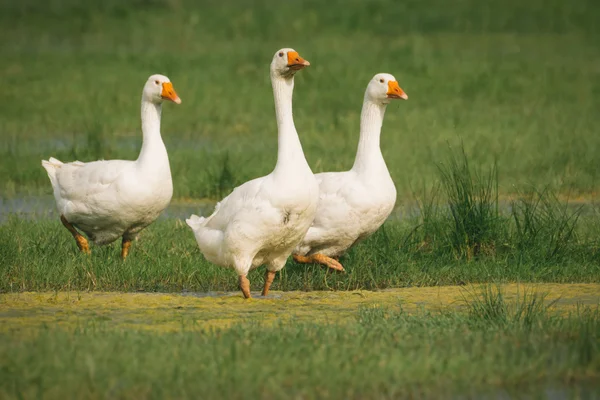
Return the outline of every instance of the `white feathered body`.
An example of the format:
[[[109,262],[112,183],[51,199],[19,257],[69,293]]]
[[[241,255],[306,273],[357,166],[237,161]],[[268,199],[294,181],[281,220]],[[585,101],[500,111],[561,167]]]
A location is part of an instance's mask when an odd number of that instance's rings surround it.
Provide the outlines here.
[[[303,174],[296,174],[295,178],[283,182],[277,180],[275,173],[252,180],[238,187],[228,196],[218,203],[213,214],[206,218],[193,215],[187,222],[193,230],[198,244],[206,259],[215,264],[227,267],[245,266],[246,270],[237,270],[238,274],[245,275],[250,270],[264,264],[276,271],[283,267],[288,256],[305,235],[315,216],[318,199],[318,185],[310,169],[306,168]]]
[[[173,193],[173,187],[168,160],[157,160],[152,169],[140,168],[140,164],[134,161],[115,160],[84,163],[78,161],[67,163],[51,158],[42,163],[50,178],[58,210],[70,223],[83,232],[94,242],[99,245],[107,244],[123,236],[133,238],[144,228],[153,222],[169,204]]]
[[[99,245],[107,244],[121,237],[130,240],[134,239],[140,231],[153,222],[169,204],[173,193],[173,188],[168,154],[160,133],[162,105],[164,98],[179,104],[181,102],[167,76],[156,74],[149,77],[142,92],[141,111],[141,121],[143,137],[142,146],[138,159],[134,161],[116,160],[103,160],[86,163],[79,161],[64,163],[54,158],[42,161],[42,165],[46,170],[52,185],[58,211],[69,223],[87,235],[90,240]]]
[[[304,239],[293,253],[301,255],[310,255],[318,253],[331,257],[337,257],[342,255],[352,246],[368,237],[381,227],[393,210],[396,199],[396,189],[387,169],[375,174],[368,175],[358,173],[353,170],[342,172],[334,172],[315,174],[320,188],[319,202],[316,216]]]
[[[273,89],[278,135],[278,150],[277,163],[272,173],[266,176],[249,181],[238,187],[217,205],[213,214],[206,218],[193,215],[186,221],[193,231],[200,249],[206,259],[215,264],[225,267],[233,268],[239,276],[245,277],[250,270],[264,264],[270,272],[275,272],[281,270],[289,256],[305,235],[315,216],[318,200],[318,183],[307,162],[293,121],[292,108],[292,97],[295,79],[287,66],[291,59],[284,57],[287,52],[299,61],[299,54],[291,49],[283,49],[275,54],[271,66],[271,81]]]
[[[302,242],[295,250],[294,255],[309,256],[317,253],[330,257],[342,256],[352,246],[368,237],[381,227],[393,210],[396,199],[396,189],[380,149],[380,134],[387,103],[387,91],[391,86],[385,82],[393,81],[399,93],[405,95],[397,85],[394,77],[388,74],[377,74],[369,84],[365,93],[361,115],[360,137],[354,165],[350,171],[322,173],[316,175],[320,191],[319,203],[315,219]]]

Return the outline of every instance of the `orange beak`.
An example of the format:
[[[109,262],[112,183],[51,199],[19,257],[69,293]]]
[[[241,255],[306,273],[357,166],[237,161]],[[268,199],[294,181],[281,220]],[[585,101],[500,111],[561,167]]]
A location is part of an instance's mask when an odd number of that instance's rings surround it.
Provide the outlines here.
[[[162,84],[162,90],[161,97],[164,99],[172,101],[177,104],[181,104],[181,100],[177,94],[176,93],[171,82],[166,82]]]
[[[287,65],[290,69],[295,70],[299,70],[306,67],[310,65],[310,63],[299,55],[298,52],[292,51],[291,51],[287,53],[288,59],[288,63]]]
[[[388,84],[387,98],[396,99],[403,99],[407,101],[408,97],[404,91],[400,88],[398,82],[396,81],[389,81]]]

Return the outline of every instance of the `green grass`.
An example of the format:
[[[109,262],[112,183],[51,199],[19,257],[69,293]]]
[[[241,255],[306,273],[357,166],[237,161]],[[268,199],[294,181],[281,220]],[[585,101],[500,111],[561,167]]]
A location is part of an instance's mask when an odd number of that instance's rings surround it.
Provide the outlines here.
[[[294,1],[254,0],[246,5],[234,0],[145,0],[86,2],[74,0],[0,0],[0,72],[4,82],[0,105],[0,198],[52,193],[40,160],[53,156],[65,161],[137,157],[140,146],[139,100],[142,84],[151,73],[168,74],[184,103],[165,105],[162,131],[170,156],[176,199],[220,198],[240,183],[273,170],[277,147],[268,65],[274,52],[281,47],[295,47],[312,65],[298,74],[294,101],[295,120],[308,161],[315,172],[348,169],[355,155],[362,98],[367,81],[377,72],[393,73],[410,100],[388,106],[382,137],[383,152],[399,193],[401,220],[392,221],[342,259],[348,274],[331,274],[317,266],[289,263],[275,279],[274,290],[340,290],[498,282],[600,282],[600,216],[594,203],[579,207],[564,200],[576,197],[594,198],[597,191],[600,112],[600,9],[594,1],[442,0],[302,0]],[[0,398],[198,398],[379,398],[546,394],[582,395],[597,388],[600,373],[598,309],[581,308],[567,316],[555,314],[542,297],[527,294],[513,304],[492,287],[461,312],[407,314],[400,308],[364,308],[348,324],[301,322],[272,327],[248,320],[230,329],[208,330],[196,324],[201,318],[182,319],[181,332],[165,334],[117,328],[107,320],[82,318],[76,331],[50,325],[36,332],[5,329],[0,335]],[[81,290],[164,291],[238,290],[234,273],[204,261],[187,226],[178,220],[160,220],[144,231],[126,262],[120,260],[117,245],[93,249],[90,257],[78,253],[72,238],[56,218],[13,214],[0,223],[0,292]],[[253,291],[261,289],[263,269],[250,273]]]
[[[498,190],[500,177],[496,165],[485,170],[473,168],[462,146],[458,151],[451,149],[446,161],[438,165],[439,183],[428,192],[416,196],[419,212],[417,218],[418,223],[404,244],[415,250],[434,251],[440,255],[450,252],[457,259],[466,259],[505,256],[516,262],[530,262],[559,261],[573,256],[587,246],[581,244],[594,235],[593,231],[598,221],[598,211],[595,203],[590,204],[570,203],[559,198],[556,193],[547,188],[543,190],[530,189],[526,192],[517,193],[511,201],[500,199]],[[596,245],[589,242],[593,254]]]
[[[0,292],[64,290],[177,291],[237,290],[237,279],[233,271],[216,266],[204,260],[188,227],[173,221],[160,221],[146,229],[140,240],[134,243],[130,257],[124,263],[120,259],[119,243],[103,248],[93,247],[91,257],[79,253],[71,236],[57,220],[37,222],[15,218],[0,227]],[[410,226],[390,223],[368,240],[350,251],[341,261],[347,270],[347,274],[332,274],[318,266],[297,264],[290,259],[286,267],[278,274],[273,285],[273,290],[332,290],[381,289],[391,287],[448,285],[493,282],[600,282],[600,271],[597,235],[589,239],[580,239],[571,245],[576,249],[566,257],[538,258],[520,250],[518,244],[502,253],[481,256],[476,259],[456,258],[452,252],[442,253],[443,249],[430,249],[404,246],[412,230]],[[249,274],[253,291],[262,288],[264,269],[259,268]]]
[[[369,239],[351,250],[341,261],[347,270],[347,274],[332,274],[318,266],[297,264],[290,258],[287,266],[278,275],[273,286],[275,290],[332,290],[381,289],[391,287],[448,285],[493,282],[600,282],[599,245],[600,225],[597,213],[576,220],[571,213],[550,221],[535,211],[527,231],[508,214],[500,214],[488,236],[494,238],[472,248],[469,237],[457,245],[453,240],[458,236],[452,212],[440,205],[434,217],[428,216],[423,224],[423,216],[388,223]],[[56,219],[34,221],[14,216],[0,227],[0,291],[10,292],[28,290],[40,291],[55,290],[192,291],[237,290],[237,280],[233,271],[216,266],[204,260],[188,227],[181,220],[160,220],[144,231],[126,262],[120,260],[119,243],[103,247],[93,247],[91,257],[79,253],[71,236]],[[264,269],[260,268],[248,275],[254,291],[262,287]]]
[[[112,328],[109,321],[83,319],[76,329],[63,329],[47,326],[32,333],[13,331],[0,334],[0,396],[4,398],[33,398],[43,394],[43,398],[198,398],[261,398],[268,399],[291,398],[447,398],[460,395],[479,397],[483,395],[544,396],[550,391],[563,396],[588,395],[598,388],[600,369],[600,315],[597,307],[580,307],[561,317],[538,295],[521,296],[516,304],[506,302],[499,291],[490,287],[482,299],[468,299],[465,311],[405,313],[400,305],[386,308],[372,306],[359,309],[354,320],[342,325],[311,322],[292,322],[267,326],[252,322],[242,322],[231,328],[206,330],[190,321],[182,320],[180,332],[164,334],[151,331],[121,330]]]
[[[524,193],[510,203],[502,202],[498,196],[499,175],[494,167],[488,171],[472,168],[464,151],[450,151],[445,163],[438,165],[440,184],[421,195],[415,194],[418,208],[404,208],[402,217],[387,222],[375,235],[352,249],[341,260],[347,270],[346,274],[332,274],[317,265],[298,265],[291,259],[275,280],[274,288],[281,290],[331,290],[380,289],[392,287],[449,285],[492,282],[600,282],[600,213],[594,204],[574,206],[560,200],[549,190]],[[27,218],[27,214],[10,216],[0,227],[0,291],[93,289],[92,290],[194,291],[238,290],[233,271],[211,264],[203,258],[187,225],[181,219],[161,219],[143,231],[126,262],[121,261],[118,241],[106,247],[92,247],[92,257],[80,253],[70,235],[55,217]],[[260,268],[248,275],[254,290],[262,286],[264,270]]]
[[[54,0],[49,2],[0,0],[0,70],[5,82],[0,102],[0,196],[51,194],[50,185],[39,161],[53,155],[63,160],[109,158],[135,158],[140,148],[139,99],[142,84],[151,73],[167,73],[184,102],[181,106],[165,105],[163,133],[170,155],[177,198],[217,198],[242,181],[270,172],[276,160],[276,139],[272,96],[267,69],[273,53],[282,46],[294,47],[313,64],[298,76],[294,103],[295,119],[308,160],[315,172],[350,168],[358,139],[360,107],[366,83],[376,72],[391,72],[411,99],[388,106],[382,139],[383,151],[402,200],[410,198],[411,186],[431,186],[448,142],[455,144],[462,140],[474,166],[489,167],[496,160],[500,173],[499,192],[503,195],[517,192],[525,184],[549,185],[571,193],[589,195],[596,191],[600,139],[596,128],[600,123],[599,27],[600,10],[592,0],[561,1],[473,0],[456,1],[450,8],[443,0],[414,1],[376,0],[294,1],[256,0],[244,8],[232,0],[213,1],[163,0],[105,1],[87,5],[75,0]],[[223,175],[226,155],[228,174]]]

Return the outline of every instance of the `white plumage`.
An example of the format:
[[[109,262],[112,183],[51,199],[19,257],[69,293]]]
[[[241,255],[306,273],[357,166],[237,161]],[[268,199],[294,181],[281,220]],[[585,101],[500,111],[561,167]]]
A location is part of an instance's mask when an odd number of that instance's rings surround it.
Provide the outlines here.
[[[308,263],[313,262],[321,263],[333,269],[343,271],[343,267],[335,258],[340,256],[355,244],[371,235],[382,225],[393,210],[396,198],[396,190],[380,149],[380,134],[386,106],[393,99],[407,99],[406,95],[399,86],[395,78],[389,74],[376,74],[366,88],[361,116],[360,137],[355,162],[351,170],[343,172],[332,172],[316,174],[320,192],[319,202],[315,218],[305,237],[294,251],[295,261]]]
[[[154,221],[170,202],[173,190],[168,155],[160,134],[160,125],[162,101],[166,99],[179,103],[181,102],[167,77],[160,75],[152,75],[143,88],[141,111],[143,138],[143,145],[137,161],[113,160],[84,163],[79,161],[64,163],[54,158],[42,161],[42,166],[46,169],[52,185],[58,210],[64,225],[71,231],[81,250],[89,252],[87,241],[74,228],[81,230],[95,243],[99,245],[110,243],[119,238],[123,238],[123,259],[127,256],[129,244],[141,230]]]
[[[240,286],[245,297],[250,297],[249,283],[246,276],[250,270],[264,264],[267,268],[263,295],[267,294],[275,273],[283,268],[288,257],[305,234],[314,218],[318,199],[318,184],[305,158],[292,118],[292,96],[294,84],[294,73],[309,64],[292,49],[281,49],[274,55],[270,70],[275,102],[278,132],[278,155],[276,167],[269,175],[249,181],[236,188],[217,205],[212,215],[206,218],[193,215],[185,221],[193,230],[200,249],[207,260],[221,266],[233,268],[239,276]]]

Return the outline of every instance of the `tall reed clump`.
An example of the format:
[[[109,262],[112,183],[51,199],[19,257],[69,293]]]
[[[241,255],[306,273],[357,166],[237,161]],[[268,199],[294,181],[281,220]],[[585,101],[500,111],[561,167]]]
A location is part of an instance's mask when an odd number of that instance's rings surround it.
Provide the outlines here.
[[[570,207],[568,203],[561,203],[557,197],[550,191],[535,191],[523,198],[511,202],[511,215],[514,222],[513,231],[515,249],[521,261],[531,261],[560,260],[566,256],[577,252],[578,237],[576,228],[584,206]]]
[[[494,256],[499,245],[505,241],[507,233],[506,218],[499,212],[498,185],[498,172],[496,163],[486,171],[477,171],[471,167],[463,147],[456,153],[451,151],[447,161],[438,165],[439,181],[430,192],[425,194],[422,200],[418,200],[419,211],[417,217],[420,221],[416,228],[412,231],[406,243],[412,245],[414,250],[450,254],[453,258],[470,260],[481,255]]]
[[[430,255],[458,260],[467,260],[502,257],[515,262],[561,262],[567,257],[594,256],[597,252],[588,235],[579,235],[581,216],[584,206],[574,207],[567,202],[563,202],[549,189],[534,191],[521,195],[515,200],[502,202],[499,198],[499,183],[497,163],[486,169],[475,170],[470,164],[463,147],[456,151],[452,150],[447,161],[438,165],[439,180],[430,191],[417,198],[418,208],[415,226],[405,238],[402,248],[411,255],[420,257]]]
[[[504,226],[498,210],[498,178],[497,167],[495,163],[487,172],[473,171],[469,163],[463,147],[459,155],[452,153],[447,162],[438,166],[442,187],[446,196],[450,215],[447,239],[456,257],[470,259],[482,253],[489,254],[494,254],[496,244],[503,234]]]

